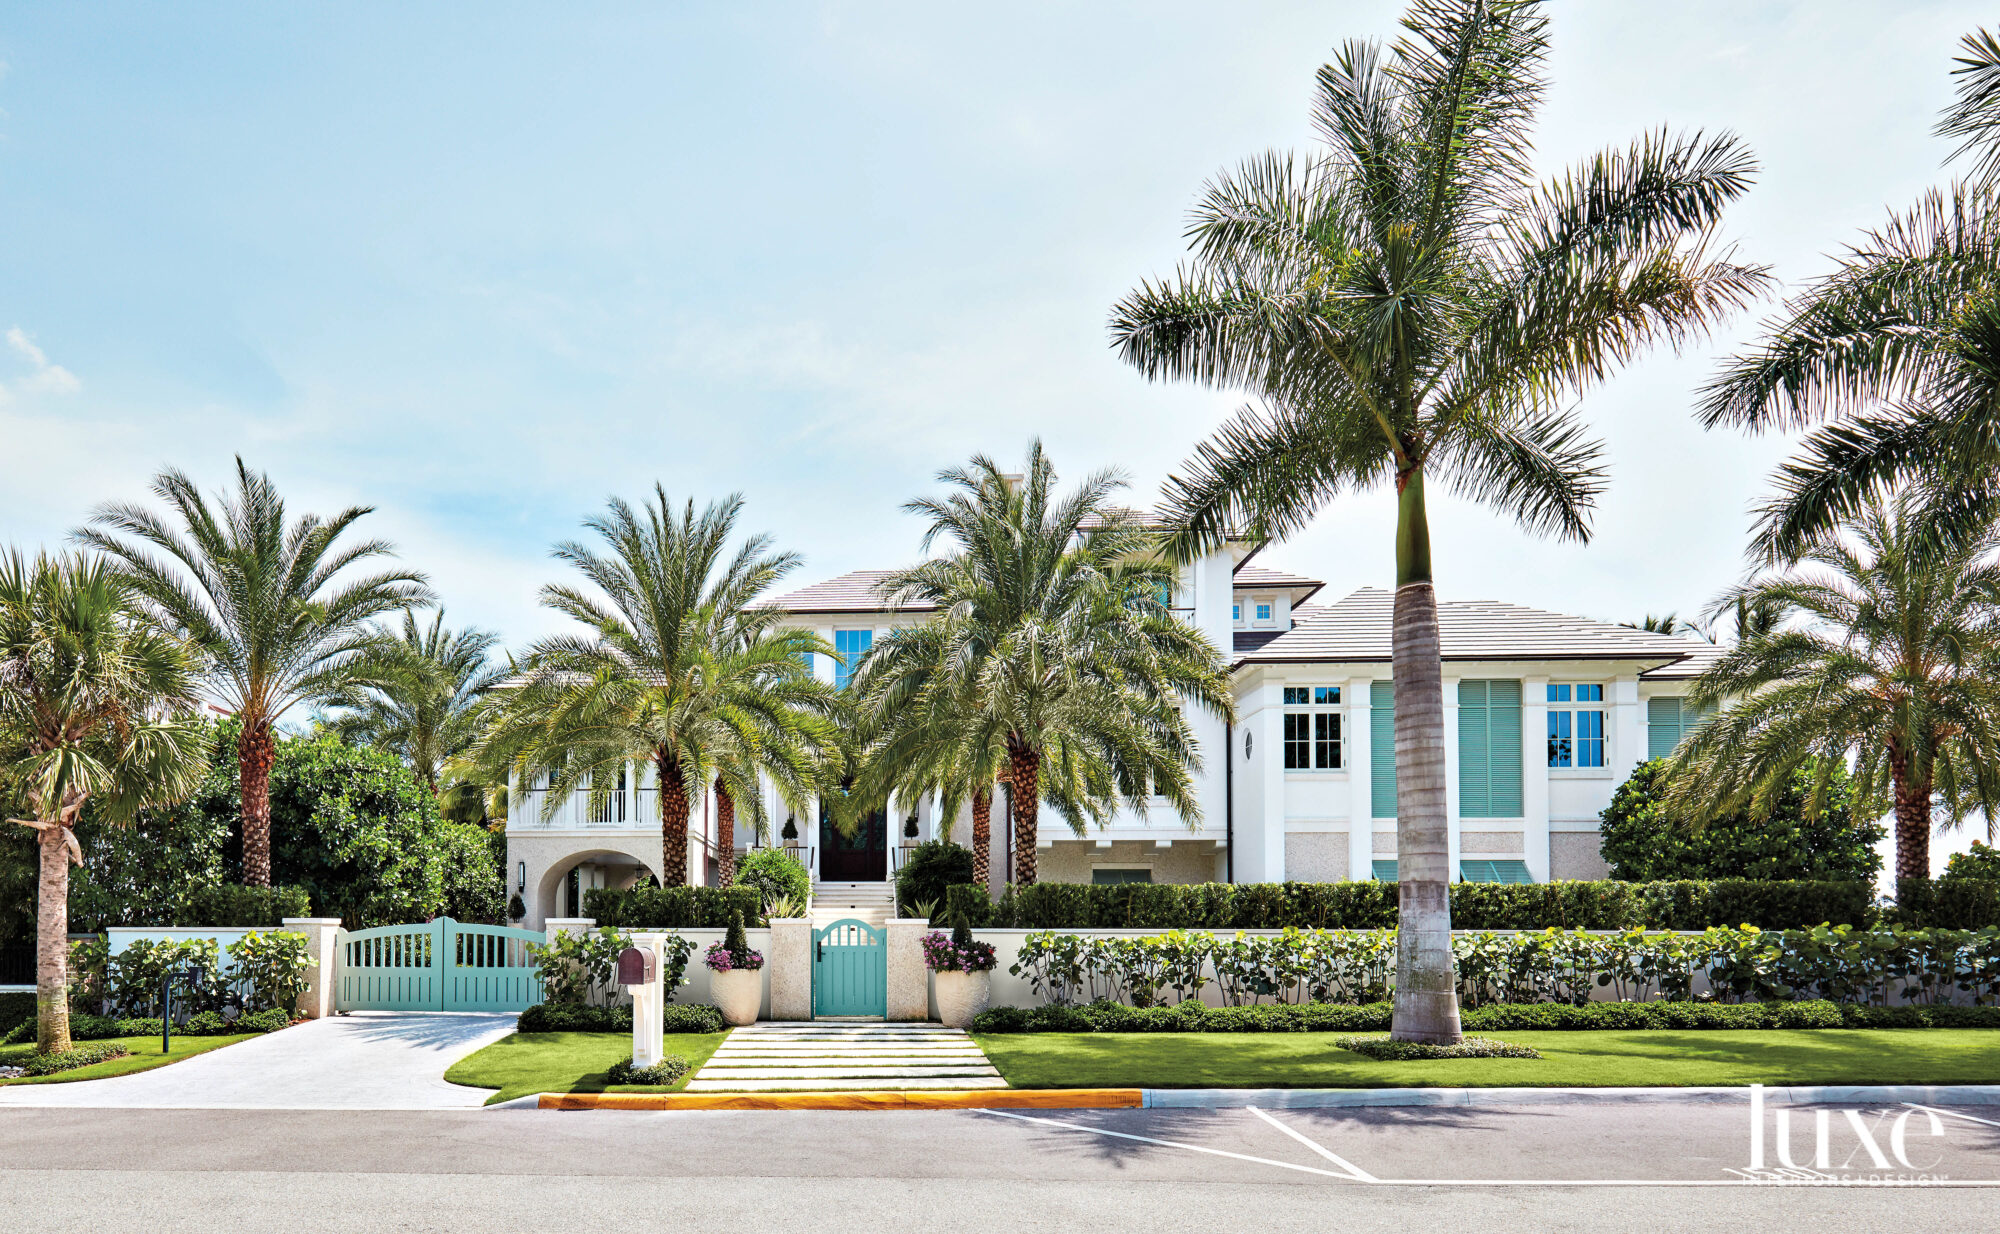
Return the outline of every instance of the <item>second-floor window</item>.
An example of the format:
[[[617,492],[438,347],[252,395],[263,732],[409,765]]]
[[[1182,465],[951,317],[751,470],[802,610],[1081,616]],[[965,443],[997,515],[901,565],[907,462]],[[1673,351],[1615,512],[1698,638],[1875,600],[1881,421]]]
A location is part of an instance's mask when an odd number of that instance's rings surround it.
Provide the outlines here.
[[[1288,686],[1284,688],[1283,738],[1284,765],[1287,770],[1337,770],[1343,768],[1341,699],[1339,686]]]
[[[1243,621],[1241,602],[1232,603],[1232,621],[1239,624]]]
[[[1255,619],[1258,624],[1269,624],[1273,618],[1273,605],[1267,601],[1258,601],[1255,606]]]
[[[1591,683],[1564,683],[1547,685],[1548,764],[1550,768],[1595,768],[1605,766],[1605,735],[1602,685]]]
[[[834,683],[837,689],[845,689],[872,644],[873,630],[862,629],[858,630],[834,630],[834,648],[840,658],[836,660]]]

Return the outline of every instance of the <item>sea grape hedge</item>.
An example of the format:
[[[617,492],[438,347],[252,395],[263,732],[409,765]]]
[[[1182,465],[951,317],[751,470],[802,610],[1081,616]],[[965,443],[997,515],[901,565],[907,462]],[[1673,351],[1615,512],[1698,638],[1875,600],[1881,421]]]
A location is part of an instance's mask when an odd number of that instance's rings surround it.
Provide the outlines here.
[[[995,903],[976,885],[951,887],[945,917],[989,928],[1374,929],[1394,927],[1397,920],[1397,885],[1381,881],[1101,885],[1046,883],[1009,890]],[[1460,929],[1704,929],[1713,925],[1754,925],[1763,928],[1804,928],[1821,924],[1867,925],[1875,916],[1870,885],[1864,883],[1731,880],[1631,883],[1603,880],[1530,884],[1454,883],[1450,889],[1453,926]],[[1941,924],[1961,928],[2000,923],[2000,907],[1990,921],[1976,922],[1983,902],[1976,891],[1949,892],[1951,921],[1906,920],[1906,924]],[[1928,900],[1917,915],[1941,911]]]

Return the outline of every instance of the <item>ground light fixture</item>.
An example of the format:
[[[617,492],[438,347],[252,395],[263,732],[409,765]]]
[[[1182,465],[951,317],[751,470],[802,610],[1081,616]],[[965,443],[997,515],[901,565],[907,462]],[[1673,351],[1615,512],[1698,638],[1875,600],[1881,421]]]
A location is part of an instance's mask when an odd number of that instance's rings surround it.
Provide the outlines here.
[[[177,984],[190,994],[206,982],[206,966],[197,958],[183,969],[176,971],[171,969],[162,976],[162,1056],[166,1055],[170,1050],[172,1020],[173,1016],[172,1001],[174,990]]]

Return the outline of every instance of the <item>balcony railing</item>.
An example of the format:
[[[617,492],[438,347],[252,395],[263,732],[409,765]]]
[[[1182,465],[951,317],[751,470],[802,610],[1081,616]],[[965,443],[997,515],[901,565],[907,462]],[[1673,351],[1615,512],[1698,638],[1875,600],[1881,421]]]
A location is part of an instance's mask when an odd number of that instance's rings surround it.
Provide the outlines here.
[[[629,829],[658,824],[658,813],[654,788],[627,788],[594,798],[590,792],[581,790],[570,793],[546,819],[543,815],[548,789],[521,790],[516,795],[516,810],[510,812],[510,819],[517,828],[581,829],[586,828]]]

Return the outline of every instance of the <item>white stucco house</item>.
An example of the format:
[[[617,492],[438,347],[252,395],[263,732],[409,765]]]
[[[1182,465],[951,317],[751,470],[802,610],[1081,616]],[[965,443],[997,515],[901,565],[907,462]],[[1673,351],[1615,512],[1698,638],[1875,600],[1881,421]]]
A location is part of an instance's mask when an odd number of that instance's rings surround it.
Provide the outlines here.
[[[1233,727],[1200,713],[1194,718],[1205,763],[1197,781],[1203,816],[1193,824],[1168,809],[1120,810],[1105,829],[1078,838],[1045,809],[1038,839],[1041,881],[1251,882],[1395,877],[1395,798],[1390,640],[1391,592],[1366,588],[1331,603],[1317,603],[1320,581],[1257,563],[1254,544],[1230,544],[1185,568],[1171,605],[1230,655],[1239,714]],[[1506,603],[1446,600],[1440,605],[1452,867],[1465,880],[1539,881],[1605,876],[1596,827],[1617,783],[1642,761],[1671,750],[1683,732],[1686,683],[1717,654],[1709,644]],[[589,887],[627,885],[658,870],[661,846],[647,769],[640,768],[597,806],[580,793],[545,824],[540,793],[517,788],[508,831],[510,889],[522,894],[531,927],[551,916],[574,915]],[[900,846],[941,835],[970,842],[970,815],[941,820],[933,800],[894,802],[855,838],[841,839],[813,812],[791,813],[772,795],[773,839],[789,818],[797,835],[790,843],[822,886],[862,892],[892,879]],[[890,606],[879,587],[887,572],[859,570],[770,600],[799,626],[816,630],[852,663],[876,637],[928,614]],[[691,822],[690,880],[713,878],[715,802],[705,797]],[[992,881],[1006,881],[1011,847],[1004,810],[995,805]],[[813,669],[835,685],[846,681],[849,667],[822,655]]]

